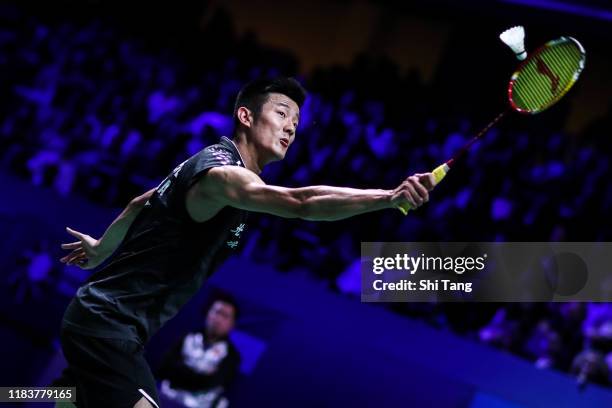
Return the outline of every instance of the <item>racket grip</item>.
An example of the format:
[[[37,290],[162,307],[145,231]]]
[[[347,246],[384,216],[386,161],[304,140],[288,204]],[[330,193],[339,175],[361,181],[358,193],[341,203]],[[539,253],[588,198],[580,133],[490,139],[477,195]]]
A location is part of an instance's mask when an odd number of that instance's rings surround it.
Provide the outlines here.
[[[434,186],[436,186],[446,175],[450,169],[447,163],[445,163],[435,168],[432,172],[434,179]],[[407,215],[409,210],[413,209],[411,205],[407,203],[397,206],[397,208],[405,215]]]

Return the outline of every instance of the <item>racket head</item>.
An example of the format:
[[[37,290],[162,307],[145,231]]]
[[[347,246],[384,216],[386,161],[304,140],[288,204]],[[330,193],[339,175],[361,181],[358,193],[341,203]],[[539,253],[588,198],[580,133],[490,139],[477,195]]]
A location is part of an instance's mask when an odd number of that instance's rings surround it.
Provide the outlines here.
[[[550,41],[539,48],[524,61],[513,74],[508,86],[508,96],[511,107],[518,112],[526,114],[535,114],[543,111],[555,104],[567,93],[576,82],[585,66],[586,52],[580,43],[572,37],[561,37],[558,39]]]

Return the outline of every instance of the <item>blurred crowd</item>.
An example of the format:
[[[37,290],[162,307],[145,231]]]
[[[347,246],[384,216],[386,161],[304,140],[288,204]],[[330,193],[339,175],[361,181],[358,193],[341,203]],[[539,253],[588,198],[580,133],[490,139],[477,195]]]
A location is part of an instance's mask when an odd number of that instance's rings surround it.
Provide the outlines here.
[[[0,15],[0,171],[13,173],[38,186],[50,186],[63,195],[78,195],[104,206],[122,207],[133,197],[155,186],[178,163],[232,131],[232,104],[239,88],[248,81],[263,76],[296,75],[299,63],[292,54],[262,46],[252,32],[238,37],[227,14],[219,8],[193,40],[193,46],[185,45],[182,50],[161,46],[128,32],[103,18],[84,19],[80,22],[50,21],[11,10]],[[334,223],[314,223],[254,215],[249,223],[249,238],[243,249],[248,257],[275,265],[279,270],[308,273],[341,292],[350,292],[360,280],[350,273],[363,241],[605,241],[611,239],[610,217],[594,217],[612,210],[612,188],[608,186],[610,143],[605,133],[611,129],[612,111],[577,135],[563,132],[562,107],[541,121],[519,118],[494,129],[436,190],[425,207],[405,218],[391,210]],[[268,166],[262,177],[269,183],[290,186],[321,184],[392,189],[410,173],[427,171],[451,156],[485,122],[492,104],[470,99],[470,94],[447,111],[452,92],[436,83],[425,83],[416,71],[405,72],[384,56],[360,55],[349,66],[319,67],[306,78],[298,76],[310,93],[302,112],[297,138],[285,161]],[[474,305],[395,305],[396,311],[421,318],[532,359],[538,367],[572,371],[579,377],[607,384],[612,366],[612,309],[609,304],[558,304]],[[58,274],[45,250],[49,243],[39,243],[21,253],[20,268],[36,282]],[[21,287],[17,274],[9,279],[23,299],[36,293]]]

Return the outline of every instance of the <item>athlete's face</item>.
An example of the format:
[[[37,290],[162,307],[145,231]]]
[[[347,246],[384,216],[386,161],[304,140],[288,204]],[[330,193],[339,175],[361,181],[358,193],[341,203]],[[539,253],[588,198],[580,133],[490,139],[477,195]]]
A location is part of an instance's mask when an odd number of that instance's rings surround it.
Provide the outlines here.
[[[208,334],[214,337],[223,337],[229,334],[234,326],[235,318],[235,310],[232,304],[221,301],[215,301],[207,313],[206,326]]]
[[[295,134],[299,120],[299,107],[293,100],[283,94],[275,93],[270,93],[257,118],[253,123],[252,130],[252,139],[257,145],[259,151],[264,154],[267,162],[279,160],[283,159],[289,147],[294,142]]]

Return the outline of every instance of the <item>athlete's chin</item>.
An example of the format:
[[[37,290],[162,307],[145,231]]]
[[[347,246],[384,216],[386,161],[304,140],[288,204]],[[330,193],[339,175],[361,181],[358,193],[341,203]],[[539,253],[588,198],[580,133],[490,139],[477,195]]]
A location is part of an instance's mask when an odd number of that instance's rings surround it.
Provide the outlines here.
[[[269,163],[282,160],[284,159],[287,151],[287,149],[279,143],[277,144],[273,144],[266,146],[265,151],[265,163]]]
[[[274,162],[283,160],[285,156],[284,153],[282,154],[278,154],[271,158],[270,162]]]
[[[276,161],[283,160],[285,157],[286,153],[286,149],[283,147],[279,149],[279,148],[273,150],[271,155],[272,157],[271,161]]]

